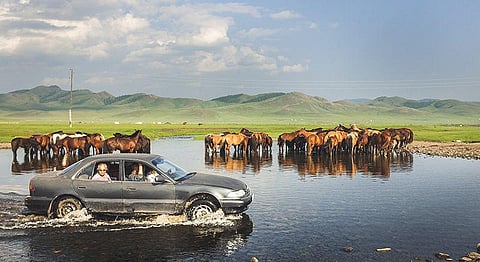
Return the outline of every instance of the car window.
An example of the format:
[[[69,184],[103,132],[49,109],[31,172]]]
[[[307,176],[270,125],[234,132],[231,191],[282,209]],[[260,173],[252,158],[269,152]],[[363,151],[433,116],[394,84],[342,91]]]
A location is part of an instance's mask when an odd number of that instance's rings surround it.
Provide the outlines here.
[[[95,164],[91,164],[81,169],[79,173],[76,178],[77,179],[91,179],[94,173],[94,170]]]
[[[100,163],[104,163],[107,165],[108,169],[108,173],[112,181],[116,181],[120,180],[120,162],[118,161],[102,161],[104,162],[99,162],[100,165]]]
[[[145,180],[145,164],[137,161],[125,161],[124,168],[125,172],[124,179],[125,181],[140,182],[144,182]]]

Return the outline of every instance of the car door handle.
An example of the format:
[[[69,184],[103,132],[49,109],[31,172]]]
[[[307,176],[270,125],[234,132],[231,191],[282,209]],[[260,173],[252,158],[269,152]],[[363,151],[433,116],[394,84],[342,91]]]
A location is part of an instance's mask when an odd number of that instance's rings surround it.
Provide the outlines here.
[[[136,188],[134,187],[127,187],[126,190],[131,191],[136,191]]]
[[[78,186],[78,189],[86,189],[88,187],[84,186]]]

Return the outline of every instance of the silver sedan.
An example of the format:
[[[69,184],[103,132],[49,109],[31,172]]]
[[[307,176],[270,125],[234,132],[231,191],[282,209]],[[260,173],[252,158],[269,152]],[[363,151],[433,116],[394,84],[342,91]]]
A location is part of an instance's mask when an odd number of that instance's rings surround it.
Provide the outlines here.
[[[237,179],[221,176],[189,172],[159,155],[147,154],[106,154],[88,157],[70,166],[62,171],[38,175],[32,178],[29,185],[30,195],[24,200],[29,213],[42,214],[51,217],[65,217],[68,213],[85,208],[93,214],[136,216],[141,215],[176,214],[184,214],[190,219],[195,219],[221,209],[226,214],[242,213],[246,210],[253,199],[253,194],[245,183]]]

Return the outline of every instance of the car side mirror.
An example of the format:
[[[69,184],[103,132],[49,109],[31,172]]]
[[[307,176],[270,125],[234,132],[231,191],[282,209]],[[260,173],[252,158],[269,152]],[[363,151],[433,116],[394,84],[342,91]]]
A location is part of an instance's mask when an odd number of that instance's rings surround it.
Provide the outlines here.
[[[156,178],[154,179],[155,183],[165,183],[165,180],[162,176],[158,175],[154,177]]]

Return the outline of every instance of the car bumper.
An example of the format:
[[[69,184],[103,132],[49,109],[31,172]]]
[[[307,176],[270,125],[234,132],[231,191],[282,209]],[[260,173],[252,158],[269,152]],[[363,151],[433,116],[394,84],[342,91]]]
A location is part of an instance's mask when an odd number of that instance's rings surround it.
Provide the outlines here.
[[[250,193],[241,198],[237,198],[233,199],[227,198],[222,200],[221,199],[223,212],[226,214],[236,214],[241,213],[248,209],[248,205],[252,202],[254,198],[254,194]]]
[[[28,211],[24,211],[28,213],[47,215],[51,200],[50,198],[40,197],[35,197],[29,196],[25,198],[25,204]]]

